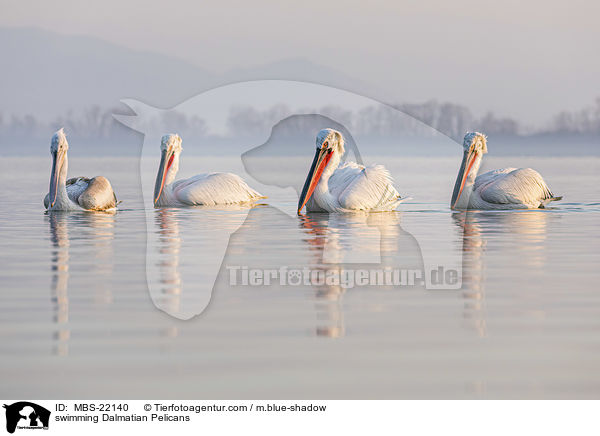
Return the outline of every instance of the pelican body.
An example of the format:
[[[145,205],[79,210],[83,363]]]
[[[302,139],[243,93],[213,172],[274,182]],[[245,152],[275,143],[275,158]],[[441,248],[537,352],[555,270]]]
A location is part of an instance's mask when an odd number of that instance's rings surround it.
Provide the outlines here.
[[[494,170],[477,176],[483,155],[487,152],[487,141],[486,136],[478,132],[470,132],[465,135],[463,144],[464,150],[463,158],[454,189],[451,201],[451,208],[455,210],[476,209],[498,210],[505,209],[527,209],[544,208],[548,202],[559,200],[563,197],[555,197],[539,173],[531,168],[506,168]]]
[[[237,175],[229,173],[206,173],[175,181],[179,166],[179,157],[182,150],[180,136],[176,134],[169,134],[162,137],[161,144],[161,159],[155,183],[154,202],[154,207],[179,207],[203,205],[213,206],[218,205],[227,205],[251,202],[265,197],[251,188]]]
[[[382,165],[365,166],[352,162],[347,162],[340,166],[341,157],[344,153],[344,140],[342,134],[335,130],[329,128],[319,131],[316,140],[316,152],[298,203],[298,215],[305,205],[308,212],[342,212],[365,211],[385,211],[394,210],[402,200],[399,194],[393,185],[393,181],[388,171]]]
[[[115,209],[117,204],[117,199],[110,183],[105,177],[99,176],[92,178],[79,177],[67,179],[68,162],[67,151],[69,147],[63,127],[53,135],[51,142],[52,167],[49,188],[49,192],[44,199],[44,205],[50,211],[69,211],[82,210],[103,211]]]

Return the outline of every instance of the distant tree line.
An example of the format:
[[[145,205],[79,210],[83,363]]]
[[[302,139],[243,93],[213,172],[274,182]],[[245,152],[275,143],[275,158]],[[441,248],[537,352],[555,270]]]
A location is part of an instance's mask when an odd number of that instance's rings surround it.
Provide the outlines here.
[[[399,134],[421,133],[431,128],[448,136],[460,141],[467,130],[477,130],[493,135],[518,135],[571,133],[600,135],[600,98],[595,100],[595,105],[573,112],[564,111],[555,116],[547,126],[534,130],[525,127],[516,120],[508,117],[498,117],[490,112],[479,118],[475,117],[467,107],[450,103],[440,103],[434,100],[418,104],[400,104],[393,107],[399,111],[383,105],[368,107],[355,112],[339,107],[331,106],[313,110],[305,110],[304,113],[326,113],[351,131],[357,134],[381,136],[391,136]],[[228,122],[228,127],[231,132],[250,136],[263,131],[284,118],[294,113],[284,104],[262,111],[252,107],[240,107],[232,109]],[[289,126],[294,129],[303,128],[296,123]]]
[[[354,134],[385,136],[401,134],[421,133],[432,128],[459,141],[467,130],[477,130],[494,135],[557,134],[566,133],[600,135],[600,96],[591,106],[575,111],[563,111],[556,115],[547,126],[533,131],[527,130],[516,120],[509,118],[500,118],[490,112],[479,118],[475,117],[467,107],[450,103],[441,103],[434,100],[419,104],[399,104],[393,109],[384,105],[368,107],[354,112],[338,106],[302,110],[303,113],[326,113]],[[98,106],[92,106],[82,111],[71,111],[50,122],[43,122],[30,115],[20,117],[0,115],[0,138],[4,142],[11,139],[48,140],[50,135],[60,127],[65,127],[69,134],[91,140],[116,139],[132,134],[130,130],[115,120],[112,115],[120,110],[115,108],[104,109]],[[269,129],[278,122],[295,113],[285,105],[278,105],[263,111],[252,107],[232,107],[227,123],[228,132],[233,136],[253,136]],[[201,118],[174,111],[165,111],[157,121],[165,131],[176,131],[185,136],[201,137],[208,135],[207,125]],[[301,118],[287,128],[300,131],[304,128]]]
[[[116,140],[124,138],[132,134],[132,130],[115,120],[113,114],[122,113],[122,109],[114,108],[104,109],[97,105],[93,105],[81,111],[70,111],[49,122],[38,121],[32,114],[21,117],[12,115],[9,119],[0,114],[0,138],[4,141],[14,139],[32,141],[48,141],[53,133],[63,126],[69,136],[75,136],[79,139],[88,140],[100,140],[107,139]],[[165,111],[155,122],[161,124],[157,128],[166,131],[175,130],[184,135],[204,136],[206,132],[206,125],[205,121],[196,116],[188,116],[176,111]]]
[[[551,132],[558,132],[600,134],[600,97],[597,97],[594,105],[586,107],[575,112],[563,111],[556,115],[551,125]]]
[[[358,135],[388,137],[400,134],[419,134],[431,132],[431,128],[451,136],[460,136],[465,130],[473,125],[473,118],[467,109],[461,106],[449,104],[439,104],[435,102],[428,102],[424,104],[399,105],[394,108],[383,105],[371,106],[355,111],[338,106],[328,106],[320,108],[304,109],[300,112],[307,114],[312,113],[326,115],[344,126],[350,131]],[[228,122],[229,131],[244,135],[252,136],[269,128],[282,119],[294,114],[292,110],[283,104],[266,110],[259,110],[253,107],[238,107],[232,109]],[[295,130],[303,128],[301,119],[295,119],[293,124],[288,124],[286,128]]]
[[[94,105],[81,111],[70,111],[51,121],[40,121],[30,114],[20,117],[12,115],[8,119],[0,114],[0,134],[1,138],[34,139],[49,139],[53,132],[64,126],[69,135],[74,134],[82,138],[99,139],[114,138],[126,133],[129,129],[117,122],[112,115],[115,109],[103,109],[99,106]]]

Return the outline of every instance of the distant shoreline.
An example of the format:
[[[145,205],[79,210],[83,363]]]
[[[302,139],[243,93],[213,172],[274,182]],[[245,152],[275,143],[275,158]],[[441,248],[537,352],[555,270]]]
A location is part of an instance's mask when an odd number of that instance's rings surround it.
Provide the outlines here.
[[[513,156],[533,155],[548,156],[600,156],[600,135],[568,133],[541,133],[530,135],[489,135],[490,155]],[[388,155],[429,156],[452,156],[461,152],[458,142],[456,150],[443,146],[431,146],[431,138],[420,136],[407,136],[381,137],[371,136],[357,139],[361,153],[384,156]],[[81,138],[75,133],[70,137],[76,156],[121,156],[136,157],[141,155],[144,138],[142,134],[132,131],[114,138]],[[239,155],[263,143],[263,137],[241,136],[237,138],[214,137],[186,138],[186,142],[196,147],[186,147],[186,156],[230,156]],[[48,138],[32,138],[0,136],[0,156],[40,156],[48,153],[49,142]],[[198,148],[206,149],[206,153],[199,152]],[[305,147],[312,147],[313,143],[307,143]],[[398,144],[397,148],[392,144]],[[288,155],[282,153],[282,157]]]

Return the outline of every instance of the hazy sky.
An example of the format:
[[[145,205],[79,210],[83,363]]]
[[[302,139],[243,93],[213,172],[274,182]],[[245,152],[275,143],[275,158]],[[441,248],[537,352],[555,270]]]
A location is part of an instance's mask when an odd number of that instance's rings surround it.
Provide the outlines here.
[[[540,1],[516,0],[490,2],[470,0],[446,1],[315,1],[238,1],[192,2],[172,1],[158,5],[139,0],[126,2],[109,0],[87,2],[63,0],[53,1],[3,1],[1,6],[0,25],[40,27],[62,33],[91,35],[132,48],[172,54],[215,72],[248,67],[289,58],[305,58],[315,63],[329,66],[390,92],[398,101],[417,102],[433,98],[469,105],[476,114],[490,108],[499,114],[518,117],[526,123],[540,123],[561,109],[576,109],[591,103],[600,94],[599,3],[587,0]]]

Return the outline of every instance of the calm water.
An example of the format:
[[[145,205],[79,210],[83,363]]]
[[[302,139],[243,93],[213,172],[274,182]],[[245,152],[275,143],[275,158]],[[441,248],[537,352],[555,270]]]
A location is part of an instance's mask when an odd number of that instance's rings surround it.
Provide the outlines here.
[[[70,174],[107,174],[123,201],[117,214],[88,213],[46,214],[41,204],[49,179],[49,158],[3,158],[0,181],[6,189],[0,191],[0,335],[0,396],[7,398],[232,398],[598,398],[600,390],[600,296],[598,289],[600,254],[600,158],[505,158],[486,159],[484,169],[505,166],[534,166],[564,200],[549,210],[527,211],[451,213],[447,205],[460,161],[448,158],[384,159],[386,167],[403,167],[396,179],[401,192],[415,197],[394,213],[348,216],[313,215],[301,218],[283,213],[295,206],[295,199],[279,195],[252,209],[218,209],[156,210],[143,208],[139,159],[70,159]],[[450,262],[461,259],[463,289],[434,291],[415,286],[402,289],[379,286],[344,288],[338,286],[229,286],[227,265],[274,268],[286,265],[322,268],[328,264],[395,263],[422,269],[425,254]],[[223,167],[227,158],[182,158],[182,175]],[[206,293],[196,292],[195,284],[211,284],[219,273],[207,310],[185,322],[170,315],[188,317],[208,300]],[[219,241],[233,233],[228,248]]]

